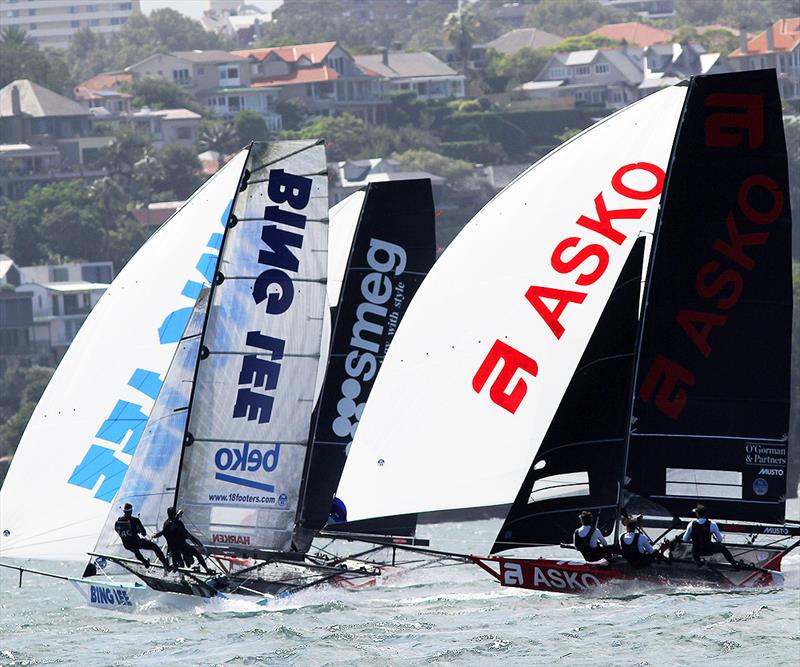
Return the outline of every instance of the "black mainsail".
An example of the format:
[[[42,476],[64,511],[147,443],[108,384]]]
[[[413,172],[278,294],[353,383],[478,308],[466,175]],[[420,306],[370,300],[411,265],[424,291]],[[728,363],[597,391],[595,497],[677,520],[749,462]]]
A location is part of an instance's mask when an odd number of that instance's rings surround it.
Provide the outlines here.
[[[626,473],[629,511],[685,517],[699,500],[717,518],[779,523],[784,521],[789,414],[792,304],[791,237],[787,158],[779,97],[774,69],[691,79],[684,117],[674,151],[655,238],[644,308]]]
[[[332,501],[362,412],[394,334],[416,291],[435,261],[436,253],[434,204],[430,182],[427,178],[414,180],[369,184],[357,226],[343,283],[339,304],[335,311],[329,358],[307,459],[300,524],[302,531],[315,531],[324,527],[329,518]],[[347,529],[356,530],[360,527],[350,524]]]

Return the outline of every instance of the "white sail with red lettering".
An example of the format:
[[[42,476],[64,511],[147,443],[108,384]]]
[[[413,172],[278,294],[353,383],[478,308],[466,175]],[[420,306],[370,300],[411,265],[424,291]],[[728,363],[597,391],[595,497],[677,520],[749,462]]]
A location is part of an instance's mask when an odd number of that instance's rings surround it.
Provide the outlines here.
[[[687,89],[680,86],[662,90],[615,114],[575,137],[522,174],[473,218],[432,269],[412,303],[396,335],[361,420],[337,494],[347,505],[349,521],[383,516],[511,503],[571,378],[636,238],[653,230],[670,154]]]

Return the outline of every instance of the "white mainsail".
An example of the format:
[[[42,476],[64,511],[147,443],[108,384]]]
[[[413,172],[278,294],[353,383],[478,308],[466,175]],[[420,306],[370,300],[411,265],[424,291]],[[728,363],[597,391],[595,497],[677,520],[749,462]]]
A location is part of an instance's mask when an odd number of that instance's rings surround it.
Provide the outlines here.
[[[392,344],[359,425],[337,494],[346,503],[349,520],[511,503],[541,441],[636,238],[653,230],[670,153],[687,88],[673,87],[650,96],[613,115],[568,142],[521,175],[472,219],[434,266],[410,306]]]
[[[219,266],[220,278],[213,289],[189,415],[188,433],[178,483],[177,501],[194,533],[211,548],[226,549],[286,551],[290,549],[313,404],[326,302],[327,251],[327,178],[324,146],[311,142],[283,142],[267,145],[254,144],[248,163],[249,181],[233,208],[238,222],[227,230]]]
[[[329,232],[328,287],[328,298],[332,307],[336,307],[339,303],[341,288],[351,251],[353,240],[366,194],[366,190],[358,190],[332,207],[329,212],[330,226]]]
[[[94,545],[141,436],[168,367],[200,291],[211,278],[229,209],[248,153],[244,150],[208,181],[148,241],[126,265],[92,311],[73,342],[39,402],[20,443],[0,494],[0,555],[8,557],[67,559],[82,559]]]

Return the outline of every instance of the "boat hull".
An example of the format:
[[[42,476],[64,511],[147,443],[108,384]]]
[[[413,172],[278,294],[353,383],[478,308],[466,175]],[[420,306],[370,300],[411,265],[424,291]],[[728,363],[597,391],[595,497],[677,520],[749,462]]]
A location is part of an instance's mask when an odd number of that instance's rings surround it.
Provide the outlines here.
[[[138,582],[121,582],[108,580],[104,581],[76,578],[68,578],[69,581],[80,594],[88,606],[101,609],[111,609],[124,612],[133,611],[157,598],[159,594]]]
[[[737,569],[711,561],[700,568],[692,562],[678,561],[655,563],[644,569],[635,569],[625,562],[599,563],[541,558],[533,559],[471,556],[471,560],[495,577],[502,586],[551,592],[581,594],[589,593],[610,584],[631,583],[659,586],[671,586],[690,585],[738,588],[778,587],[783,585],[784,577],[780,571],[761,567]]]

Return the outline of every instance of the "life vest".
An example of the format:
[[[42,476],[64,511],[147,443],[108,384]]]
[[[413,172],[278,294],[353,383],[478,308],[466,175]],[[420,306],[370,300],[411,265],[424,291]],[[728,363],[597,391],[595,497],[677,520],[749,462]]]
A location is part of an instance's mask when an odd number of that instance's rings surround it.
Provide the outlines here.
[[[639,552],[639,542],[643,537],[642,533],[636,532],[633,540],[629,543],[625,542],[624,537],[620,539],[620,549],[623,556],[628,562],[636,568],[645,566],[649,564],[651,560],[650,555]]]
[[[697,548],[702,552],[708,551],[711,545],[711,523],[707,518],[704,523],[699,523],[697,520],[693,521],[691,539],[693,547]]]
[[[134,527],[132,518],[123,515],[116,520],[114,527],[114,529],[118,534],[124,544],[138,544],[139,540],[139,536]]]

